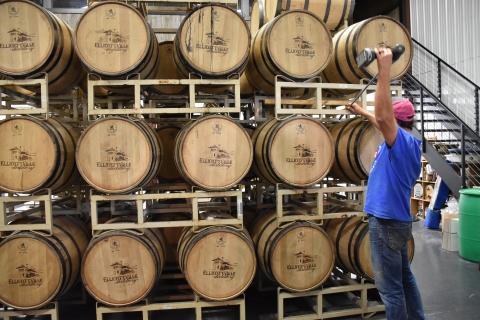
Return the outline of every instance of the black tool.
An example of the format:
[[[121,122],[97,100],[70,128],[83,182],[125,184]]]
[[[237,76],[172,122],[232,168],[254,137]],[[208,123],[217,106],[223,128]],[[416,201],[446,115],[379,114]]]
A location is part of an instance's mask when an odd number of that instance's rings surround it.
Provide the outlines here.
[[[376,59],[376,55],[374,49],[370,48],[366,48],[357,56],[356,61],[359,68],[366,68],[370,64]],[[392,48],[392,53],[393,55],[392,60],[392,64],[399,59],[401,55],[405,52],[405,46],[401,44],[396,44],[394,48]],[[378,74],[373,77],[365,87],[354,99],[351,104],[355,103],[358,99],[373,81],[377,78]]]
[[[374,49],[370,48],[366,48],[357,56],[356,61],[359,68],[365,68],[369,65],[376,59],[376,55]],[[393,63],[399,59],[401,55],[405,52],[405,46],[401,44],[396,44],[394,48],[391,49],[393,55],[392,59],[392,63]]]

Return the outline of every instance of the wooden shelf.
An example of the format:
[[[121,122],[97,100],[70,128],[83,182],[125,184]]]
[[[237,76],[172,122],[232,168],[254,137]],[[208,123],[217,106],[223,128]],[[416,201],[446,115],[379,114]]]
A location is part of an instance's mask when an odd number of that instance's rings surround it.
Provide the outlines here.
[[[438,177],[436,173],[432,175],[432,179],[436,180],[425,180],[427,175],[426,170],[428,162],[422,159],[421,173],[420,177],[416,181],[415,185],[420,184],[422,192],[421,193],[421,197],[415,197],[413,188],[410,200],[410,212],[412,215],[416,215],[420,218],[425,218],[426,212],[430,203],[430,199],[426,198],[427,192],[427,186],[429,190],[428,194],[432,195],[433,191],[433,186],[435,185],[437,177]],[[421,212],[421,214],[418,213]]]

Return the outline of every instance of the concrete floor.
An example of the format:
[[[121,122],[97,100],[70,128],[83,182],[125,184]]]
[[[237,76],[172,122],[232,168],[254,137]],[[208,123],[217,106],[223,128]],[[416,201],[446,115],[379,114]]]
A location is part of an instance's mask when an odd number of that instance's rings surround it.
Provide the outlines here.
[[[432,320],[480,319],[480,277],[479,264],[467,261],[461,258],[457,252],[449,252],[442,249],[442,234],[440,230],[434,230],[425,228],[422,221],[414,222],[415,256],[412,264],[412,268],[415,275],[421,292],[427,319]],[[277,308],[276,292],[259,293],[256,286],[252,285],[246,292],[246,311],[248,320],[261,320],[276,319]],[[76,306],[60,305],[60,320],[67,319],[72,320],[95,319],[95,302],[90,298],[87,306]],[[169,310],[169,311],[152,312],[150,319],[175,320],[179,319],[184,320],[195,319],[195,314],[193,310]],[[203,314],[203,319],[215,320],[234,319],[239,319],[238,307],[230,307],[217,310],[212,310]],[[142,319],[141,313],[119,313],[103,316],[105,320]],[[302,299],[287,305],[285,309],[288,314],[299,314],[306,306]],[[376,320],[385,319],[385,313],[377,313],[369,319]],[[345,320],[362,319],[359,315],[350,317],[336,318]]]

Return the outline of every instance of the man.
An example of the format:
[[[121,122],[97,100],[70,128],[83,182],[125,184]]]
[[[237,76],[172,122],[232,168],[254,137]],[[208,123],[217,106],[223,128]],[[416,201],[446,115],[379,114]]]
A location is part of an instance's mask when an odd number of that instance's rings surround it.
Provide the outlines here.
[[[364,116],[381,131],[385,141],[378,148],[371,168],[364,210],[369,216],[370,248],[376,286],[385,305],[387,319],[392,320],[415,319],[425,319],[421,298],[415,279],[410,269],[407,241],[412,237],[412,220],[409,203],[411,191],[414,183],[420,174],[421,166],[421,158],[420,141],[411,134],[415,112],[412,104],[407,100],[399,100],[392,105],[390,86],[390,71],[392,63],[392,53],[390,48],[375,49],[378,68],[378,78],[374,104],[375,108],[374,115],[356,104],[349,105],[345,108],[355,114]]]

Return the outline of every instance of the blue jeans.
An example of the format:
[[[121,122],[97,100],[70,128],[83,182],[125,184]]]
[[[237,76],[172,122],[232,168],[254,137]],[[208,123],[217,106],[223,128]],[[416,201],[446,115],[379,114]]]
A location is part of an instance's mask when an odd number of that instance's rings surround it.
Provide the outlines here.
[[[385,305],[387,320],[410,320],[425,319],[420,293],[418,288],[408,260],[408,241],[412,235],[412,226],[411,222],[402,222],[394,220],[377,218],[373,216],[369,215],[370,249],[375,281],[376,286]]]

